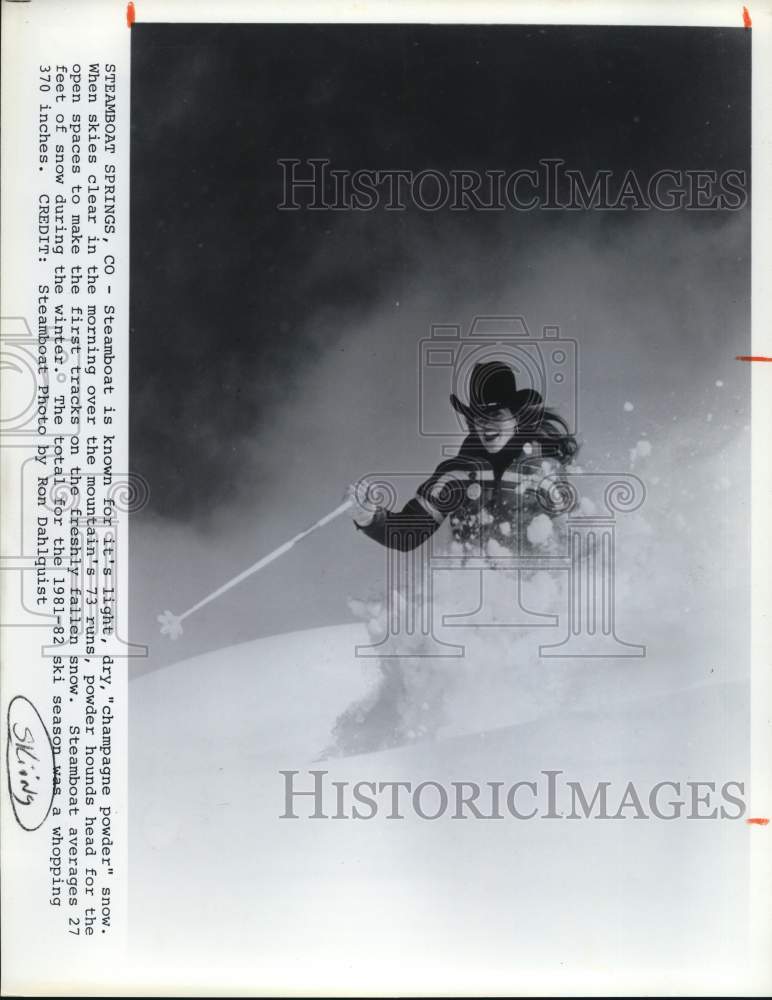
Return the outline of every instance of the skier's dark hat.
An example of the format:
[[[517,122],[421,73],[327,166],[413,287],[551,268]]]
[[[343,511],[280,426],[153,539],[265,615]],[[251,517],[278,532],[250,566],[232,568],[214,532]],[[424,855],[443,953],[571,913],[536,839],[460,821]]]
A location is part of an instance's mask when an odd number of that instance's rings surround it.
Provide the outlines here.
[[[455,394],[451,394],[450,401],[455,410],[469,419],[485,419],[498,410],[509,409],[514,415],[525,406],[537,406],[543,404],[542,396],[533,389],[518,390],[513,371],[505,363],[492,361],[475,365],[471,374],[469,391],[470,397],[468,406],[461,402]]]

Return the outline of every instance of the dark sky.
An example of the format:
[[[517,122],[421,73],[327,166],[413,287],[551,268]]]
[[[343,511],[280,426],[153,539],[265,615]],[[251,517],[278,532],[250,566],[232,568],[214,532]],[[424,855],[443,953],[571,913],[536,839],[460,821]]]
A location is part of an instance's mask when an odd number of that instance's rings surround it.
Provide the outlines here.
[[[132,30],[131,327],[132,465],[150,481],[153,512],[183,520],[203,515],[247,480],[260,488],[260,468],[245,468],[242,442],[269,429],[276,402],[291,397],[301,369],[335,348],[342,329],[361,324],[384,295],[403,300],[414,290],[418,253],[441,243],[448,274],[463,273],[467,253],[495,265],[503,241],[510,259],[546,233],[559,241],[585,223],[572,212],[505,213],[506,219],[471,213],[386,213],[280,212],[280,157],[327,157],[340,168],[518,169],[553,155],[586,172],[635,168],[645,177],[658,169],[748,169],[750,122],[750,31],[706,29],[491,26],[258,25],[246,26],[136,24]],[[593,219],[613,240],[632,221],[630,212]],[[711,212],[692,222],[710,228]]]

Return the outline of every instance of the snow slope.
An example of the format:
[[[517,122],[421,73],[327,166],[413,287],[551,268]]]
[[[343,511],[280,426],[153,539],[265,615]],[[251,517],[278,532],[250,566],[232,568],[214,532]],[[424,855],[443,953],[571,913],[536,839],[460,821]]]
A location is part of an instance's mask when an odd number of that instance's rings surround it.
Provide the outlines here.
[[[138,678],[131,682],[131,959],[138,987],[208,983],[219,992],[261,990],[350,992],[497,992],[579,990],[591,973],[593,991],[600,992],[608,975],[628,983],[630,994],[642,988],[677,990],[688,975],[710,992],[741,981],[749,829],[743,821],[655,820],[422,820],[410,815],[398,822],[380,814],[369,822],[278,818],[284,809],[284,770],[296,770],[309,789],[308,769],[326,769],[328,781],[455,780],[516,782],[553,768],[588,784],[637,782],[645,789],[658,780],[742,780],[746,777],[747,688],[742,682],[692,683],[670,670],[671,683],[619,688],[601,671],[592,709],[559,711],[523,722],[374,753],[317,762],[340,712],[373,688],[376,663],[354,657],[354,643],[367,641],[364,626],[350,625],[291,633],[223,649]]]

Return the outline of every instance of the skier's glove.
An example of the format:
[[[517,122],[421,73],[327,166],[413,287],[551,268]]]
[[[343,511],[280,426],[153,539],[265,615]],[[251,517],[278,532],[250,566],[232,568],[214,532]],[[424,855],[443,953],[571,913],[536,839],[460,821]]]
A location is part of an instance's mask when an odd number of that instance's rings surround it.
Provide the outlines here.
[[[361,527],[365,527],[372,523],[376,513],[372,506],[366,503],[366,492],[365,487],[361,484],[352,483],[347,488],[343,498],[352,500],[352,517],[355,523]]]

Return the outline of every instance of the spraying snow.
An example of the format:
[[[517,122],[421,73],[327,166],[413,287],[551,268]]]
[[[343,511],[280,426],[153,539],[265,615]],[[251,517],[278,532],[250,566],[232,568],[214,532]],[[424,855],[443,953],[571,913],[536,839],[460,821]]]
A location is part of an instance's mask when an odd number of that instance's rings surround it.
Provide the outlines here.
[[[690,435],[700,418],[696,415],[655,447],[642,436],[629,451],[629,466],[647,485],[646,503],[627,517],[618,515],[615,584],[618,638],[646,647],[643,658],[556,658],[540,654],[540,647],[558,643],[567,630],[568,574],[564,569],[516,571],[506,565],[508,524],[500,526],[484,549],[488,568],[475,573],[457,569],[434,573],[433,594],[412,593],[413,615],[418,620],[421,602],[431,599],[434,635],[443,642],[463,646],[463,656],[440,656],[425,635],[390,635],[387,624],[392,607],[409,616],[404,593],[350,602],[350,610],[364,623],[378,651],[376,685],[339,715],[327,753],[348,755],[550,716],[572,709],[629,701],[705,683],[746,679],[747,660],[738,653],[746,644],[742,606],[742,566],[747,544],[741,519],[726,519],[724,499],[734,481],[742,481],[743,432],[696,458]],[[524,531],[533,552],[556,554],[566,544],[566,519],[534,512]],[[582,495],[578,510],[589,516],[597,512],[597,501]],[[458,555],[458,545],[448,538],[443,552]]]

